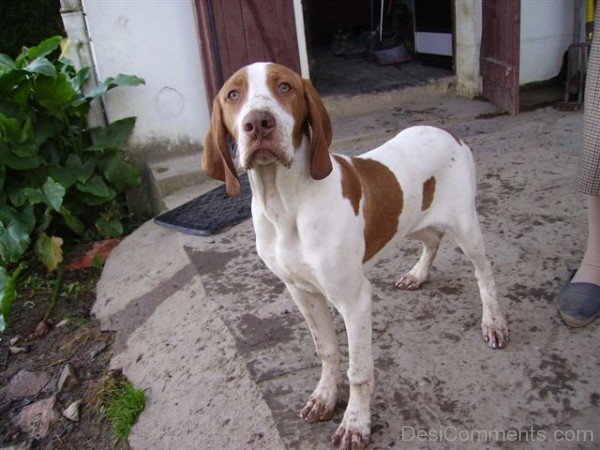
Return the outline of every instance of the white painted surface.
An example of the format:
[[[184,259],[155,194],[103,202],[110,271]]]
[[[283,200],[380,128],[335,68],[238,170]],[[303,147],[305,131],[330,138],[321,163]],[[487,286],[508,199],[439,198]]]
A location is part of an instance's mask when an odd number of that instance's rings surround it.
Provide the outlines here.
[[[551,79],[559,73],[561,67],[563,55],[572,40],[574,11],[573,6],[573,1],[557,0],[521,0],[521,40],[519,84],[523,84]]]
[[[84,0],[83,3],[100,80],[122,73],[136,75],[145,79],[146,86],[117,88],[107,94],[105,105],[110,122],[128,116],[138,116],[133,138],[133,144],[142,144],[155,138],[168,140],[175,146],[180,140],[201,144],[209,124],[209,115],[202,69],[200,48],[194,4],[192,0]]]
[[[482,8],[480,0],[456,0],[455,7],[456,14],[455,37],[455,48],[456,52],[455,59],[457,86],[458,93],[468,96],[475,96],[481,93],[480,63],[479,62],[482,26]]]
[[[294,14],[297,38],[301,72],[302,78],[310,78],[306,40],[306,36],[304,24],[304,16],[302,6],[302,0],[294,0]]]
[[[417,52],[437,55],[452,56],[452,34],[449,33],[416,32],[415,35]]]

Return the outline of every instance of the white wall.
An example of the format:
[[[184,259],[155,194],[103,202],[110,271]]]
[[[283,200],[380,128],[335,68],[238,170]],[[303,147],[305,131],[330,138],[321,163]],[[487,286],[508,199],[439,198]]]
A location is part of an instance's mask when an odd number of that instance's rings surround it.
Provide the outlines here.
[[[133,144],[146,144],[157,138],[168,147],[177,145],[182,142],[200,145],[208,128],[209,116],[206,98],[194,5],[192,0],[84,0],[83,4],[100,81],[120,73],[137,75],[145,79],[146,86],[118,88],[108,93],[106,100],[107,115],[110,121],[129,116],[138,116],[133,138]]]
[[[558,75],[561,67],[563,55],[572,41],[573,26],[574,2],[570,0],[521,0],[521,38],[520,61],[520,84],[548,80]]]
[[[456,20],[455,27],[456,32],[455,41],[456,49],[455,62],[456,68],[457,90],[461,95],[474,96],[480,94],[481,90],[480,63],[480,51],[482,27],[482,6],[480,0],[456,0],[455,7]]]

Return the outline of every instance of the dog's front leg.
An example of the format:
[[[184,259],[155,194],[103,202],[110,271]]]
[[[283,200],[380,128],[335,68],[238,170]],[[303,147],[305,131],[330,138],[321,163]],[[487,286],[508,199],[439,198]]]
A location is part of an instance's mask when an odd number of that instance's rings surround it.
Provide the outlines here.
[[[332,300],[343,317],[347,331],[349,354],[349,364],[348,377],[350,385],[350,392],[349,401],[342,421],[332,439],[333,443],[345,450],[364,449],[369,443],[370,438],[371,420],[370,404],[374,386],[373,364],[371,344],[372,325],[371,320],[371,287],[369,282],[364,278],[355,292],[348,292],[342,297]]]
[[[338,387],[341,380],[339,347],[329,308],[323,295],[305,291],[292,285],[287,285],[292,297],[307,322],[316,347],[316,351],[322,361],[322,368],[321,377],[317,387],[301,411],[300,416],[308,422],[314,422],[328,420],[333,417],[338,395]]]

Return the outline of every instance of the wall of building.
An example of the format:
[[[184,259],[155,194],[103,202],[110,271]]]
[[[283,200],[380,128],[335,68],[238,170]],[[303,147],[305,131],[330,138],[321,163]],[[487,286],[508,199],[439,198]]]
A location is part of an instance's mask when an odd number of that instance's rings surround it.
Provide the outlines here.
[[[87,22],[99,80],[122,73],[138,75],[146,80],[146,86],[117,88],[107,94],[105,104],[109,121],[129,116],[138,117],[131,143],[135,158],[145,160],[173,152],[199,149],[209,124],[209,115],[201,63],[201,55],[193,0],[84,0],[83,5]]]
[[[480,64],[479,60],[480,52],[482,25],[482,8],[480,0],[459,0],[455,2],[455,47],[456,87],[459,94],[469,96],[474,96],[480,94],[481,90]]]
[[[521,39],[520,62],[520,85],[547,80],[557,76],[561,68],[564,53],[572,42],[574,9],[572,1],[556,0],[521,0]]]

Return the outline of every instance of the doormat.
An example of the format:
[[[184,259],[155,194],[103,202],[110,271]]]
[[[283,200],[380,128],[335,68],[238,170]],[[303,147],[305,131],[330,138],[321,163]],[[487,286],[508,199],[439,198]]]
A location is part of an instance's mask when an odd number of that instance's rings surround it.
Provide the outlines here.
[[[251,192],[248,177],[245,173],[240,178],[241,191],[239,197],[229,197],[225,189],[225,185],[220,186],[199,197],[184,204],[155,218],[154,223],[185,233],[203,236],[213,235],[243,221],[251,216]]]

